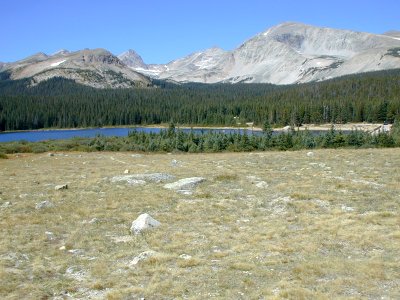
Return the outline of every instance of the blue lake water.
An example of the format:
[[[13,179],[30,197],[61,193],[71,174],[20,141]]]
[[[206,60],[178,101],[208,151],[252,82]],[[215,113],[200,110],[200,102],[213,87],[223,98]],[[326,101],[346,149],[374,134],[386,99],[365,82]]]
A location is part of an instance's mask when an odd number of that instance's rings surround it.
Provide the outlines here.
[[[8,142],[24,140],[26,141],[33,142],[47,140],[53,140],[70,139],[76,137],[84,137],[88,138],[98,136],[96,135],[111,136],[127,136],[129,132],[135,130],[139,132],[154,133],[158,133],[165,128],[132,127],[124,127],[122,128],[97,128],[66,130],[50,130],[30,131],[12,132],[0,133],[0,142]],[[251,129],[247,130],[241,129],[179,129],[184,132],[188,132],[192,131],[199,134],[209,132],[209,131],[225,133],[242,133],[246,132],[248,134],[263,134],[260,132],[252,131]]]
[[[147,127],[123,127],[119,128],[90,128],[86,129],[58,130],[49,130],[10,132],[0,133],[0,142],[8,142],[26,140],[24,141],[34,142],[48,140],[59,140],[70,139],[76,137],[90,138],[98,135],[109,136],[127,136],[130,131],[135,131],[149,133],[158,133],[162,130],[166,130],[165,128]],[[252,135],[262,135],[264,132],[247,129],[225,129],[209,128],[195,129],[183,128],[182,131],[188,133],[192,131],[197,134],[203,134],[211,131],[219,133],[231,134],[236,133]],[[326,131],[313,130],[309,132],[314,136],[326,133]],[[275,130],[274,135],[281,133],[281,132]],[[349,131],[341,131],[345,134],[351,133]]]

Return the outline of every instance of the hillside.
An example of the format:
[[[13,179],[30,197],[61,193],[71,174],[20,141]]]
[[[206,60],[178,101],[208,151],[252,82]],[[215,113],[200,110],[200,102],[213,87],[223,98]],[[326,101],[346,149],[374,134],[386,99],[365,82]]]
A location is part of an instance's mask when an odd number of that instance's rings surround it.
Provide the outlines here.
[[[47,128],[53,127],[66,128],[100,126],[165,124],[173,121],[178,124],[210,126],[214,125],[235,126],[242,125],[248,122],[253,122],[261,128],[267,119],[272,125],[283,126],[316,123],[377,122],[382,123],[386,121],[392,123],[400,114],[400,70],[392,70],[351,75],[321,82],[284,86],[264,84],[182,84],[178,85],[163,81],[151,81],[158,88],[120,89],[95,89],[61,78],[54,78],[32,87],[26,87],[30,79],[0,81],[0,130],[13,130]]]
[[[43,53],[39,53],[22,60],[0,66],[0,70],[7,73],[10,79],[15,80],[26,78],[29,79],[28,85],[33,86],[39,83],[55,77],[60,77],[73,80],[77,83],[97,88],[121,88],[144,87],[150,85],[150,80],[146,77],[128,68],[115,56],[108,51],[103,49],[86,49],[81,51],[71,52],[66,50],[60,51],[52,55],[47,55]]]

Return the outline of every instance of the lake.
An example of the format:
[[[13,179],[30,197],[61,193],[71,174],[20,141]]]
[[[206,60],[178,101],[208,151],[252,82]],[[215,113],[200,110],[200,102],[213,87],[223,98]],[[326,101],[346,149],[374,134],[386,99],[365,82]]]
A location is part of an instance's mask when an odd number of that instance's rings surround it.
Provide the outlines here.
[[[139,132],[152,133],[157,133],[166,128],[142,127],[124,127],[120,128],[92,128],[86,129],[56,130],[40,130],[0,133],[0,142],[8,142],[24,140],[26,141],[33,142],[47,140],[53,140],[70,139],[76,137],[83,137],[87,138],[94,137],[98,135],[109,136],[127,136],[129,132],[135,130]],[[253,131],[250,129],[213,129],[209,128],[205,129],[190,129],[186,128],[181,130],[184,132],[188,132],[192,131],[199,134],[209,132],[209,131],[225,133],[242,133],[246,132],[248,134],[263,134],[260,132]]]
[[[73,129],[65,130],[61,129],[55,130],[36,130],[28,131],[10,132],[0,133],[0,142],[9,142],[25,140],[25,141],[34,142],[48,140],[59,140],[70,139],[75,137],[90,138],[98,135],[109,136],[127,136],[130,131],[135,131],[149,133],[158,133],[162,130],[166,130],[166,128],[148,127],[123,127],[119,128],[99,128],[77,129]],[[211,131],[213,132],[229,134],[238,133],[242,134],[246,133],[249,135],[262,135],[264,132],[248,129],[239,129],[199,128],[192,129],[188,128],[180,128],[179,130],[188,133],[192,131],[197,134],[203,134]],[[313,130],[309,132],[315,136],[328,132],[323,130]],[[283,133],[280,131],[274,131],[273,135]],[[341,131],[346,135],[352,131]]]

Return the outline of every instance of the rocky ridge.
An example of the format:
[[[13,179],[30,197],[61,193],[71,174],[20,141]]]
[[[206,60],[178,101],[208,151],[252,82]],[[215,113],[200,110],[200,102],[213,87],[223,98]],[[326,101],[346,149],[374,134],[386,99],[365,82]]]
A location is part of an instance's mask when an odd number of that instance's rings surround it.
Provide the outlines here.
[[[35,85],[45,80],[55,77],[71,79],[79,83],[98,88],[125,88],[150,86],[153,78],[177,82],[189,82],[212,83],[222,82],[231,83],[259,83],[288,84],[321,81],[350,74],[400,68],[400,31],[390,31],[383,34],[375,34],[319,27],[293,22],[287,22],[273,27],[251,38],[232,51],[228,51],[215,47],[194,53],[165,64],[146,64],[138,53],[133,50],[129,50],[117,56],[104,49],[86,49],[74,52],[62,49],[51,55],[38,53],[13,63],[0,63],[0,79],[15,79],[30,78],[30,85]]]
[[[400,48],[400,40],[397,36],[398,32],[392,32],[387,35],[380,35],[368,33],[317,27],[299,23],[288,22],[273,27],[253,37],[234,50],[228,52],[218,48],[213,48],[191,54],[164,65],[129,66],[135,70],[149,76],[161,79],[168,79],[183,82],[198,82],[207,83],[226,82],[235,83],[239,82],[287,84],[319,81],[350,74],[372,71],[400,68],[400,60],[397,52]]]
[[[19,61],[4,65],[1,71],[6,71],[12,79],[31,78],[31,85],[35,85],[41,82],[54,77],[61,77],[74,80],[78,83],[98,88],[125,88],[143,86],[147,86],[152,83],[147,77],[129,68],[117,57],[108,51],[103,49],[86,49],[81,51],[71,52],[66,50],[62,50],[52,55],[47,55],[43,53],[39,53]]]

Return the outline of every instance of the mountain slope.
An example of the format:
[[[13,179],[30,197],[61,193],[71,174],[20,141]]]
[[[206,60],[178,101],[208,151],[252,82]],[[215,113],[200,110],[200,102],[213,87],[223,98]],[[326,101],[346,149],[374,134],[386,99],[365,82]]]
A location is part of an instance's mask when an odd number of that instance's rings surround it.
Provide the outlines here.
[[[149,65],[132,68],[147,75],[162,79],[169,79],[184,82],[201,82],[205,83],[224,82],[246,82],[284,84],[318,81],[354,73],[399,68],[400,60],[397,56],[397,49],[400,45],[400,40],[393,36],[377,35],[366,33],[316,27],[299,23],[283,23],[257,35],[244,43],[234,51],[226,51],[217,48],[213,48],[200,52],[194,53],[186,57],[171,62],[165,65]]]
[[[383,34],[384,35],[385,35],[396,38],[400,38],[400,31],[392,30],[390,31],[388,31]]]
[[[3,70],[9,73],[11,79],[31,78],[31,86],[53,77],[61,77],[74,80],[78,83],[98,88],[124,88],[150,85],[150,80],[145,76],[129,68],[116,57],[108,51],[103,49],[87,49],[75,52],[69,52],[65,50],[60,51],[50,56],[43,53],[39,53],[22,60],[3,66]]]

